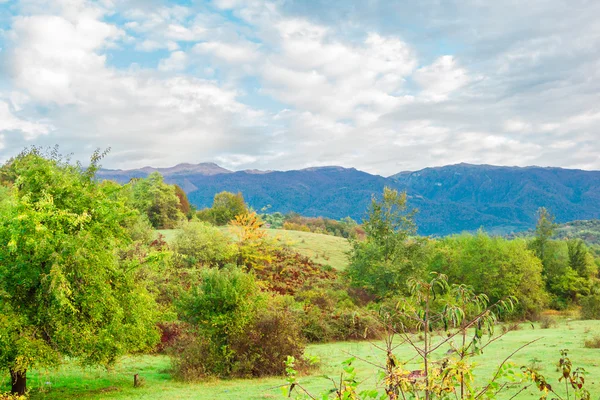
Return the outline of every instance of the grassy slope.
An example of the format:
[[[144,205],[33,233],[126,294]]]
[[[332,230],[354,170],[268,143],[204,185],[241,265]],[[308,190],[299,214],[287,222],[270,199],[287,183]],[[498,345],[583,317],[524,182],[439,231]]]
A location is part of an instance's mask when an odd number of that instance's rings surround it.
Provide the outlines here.
[[[339,237],[308,232],[293,231],[287,230],[269,229],[267,231],[271,237],[274,237],[293,248],[301,254],[307,256],[317,263],[329,265],[336,269],[341,270],[345,269],[348,264],[348,260],[346,254],[350,249],[349,243],[346,239]]]
[[[168,372],[169,360],[164,356],[126,357],[111,373],[100,369],[84,370],[69,365],[56,372],[46,372],[34,371],[28,374],[33,399],[196,399],[200,400],[217,399],[267,399],[284,398],[279,390],[273,388],[285,382],[279,377],[262,379],[214,381],[194,384],[173,381]],[[530,364],[537,359],[550,383],[558,388],[556,366],[561,348],[570,349],[569,355],[575,367],[582,366],[589,373],[585,384],[595,400],[600,397],[600,349],[583,349],[583,339],[600,331],[600,321],[572,321],[547,330],[534,329],[524,324],[522,330],[511,332],[488,348],[476,361],[479,365],[477,378],[480,383],[493,374],[494,368],[516,348],[536,338],[543,338],[512,358],[517,365]],[[325,374],[338,375],[341,370],[339,363],[353,354],[365,360],[377,363],[383,361],[383,354],[367,342],[347,342],[308,346],[307,353],[320,356],[323,362],[322,369],[312,376],[301,378],[306,387],[316,392],[327,387],[328,383],[318,375]],[[366,386],[375,382],[376,368],[361,360],[355,362],[360,380],[367,379]],[[134,373],[139,373],[146,381],[144,387],[133,389],[132,384]],[[402,359],[413,354],[403,345],[396,353]],[[528,389],[518,398],[537,398],[533,389]],[[45,392],[40,392],[40,388],[51,388]],[[6,379],[3,386],[8,387]]]
[[[300,253],[311,258],[314,261],[321,264],[329,265],[337,269],[343,269],[347,266],[348,261],[345,253],[350,249],[349,242],[344,238],[308,232],[292,231],[276,229],[268,229],[267,231],[270,236],[275,238],[288,245]],[[159,230],[158,232],[162,234],[167,242],[173,239],[178,230]]]

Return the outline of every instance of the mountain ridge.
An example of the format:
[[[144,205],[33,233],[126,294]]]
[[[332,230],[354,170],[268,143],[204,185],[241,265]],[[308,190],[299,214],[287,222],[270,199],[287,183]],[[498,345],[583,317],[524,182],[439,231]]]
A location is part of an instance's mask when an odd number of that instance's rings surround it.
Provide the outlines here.
[[[468,164],[464,163],[439,167],[431,167],[409,172],[400,172],[389,177],[372,174],[352,168],[337,166],[324,166],[285,171],[231,171],[212,163],[195,164],[179,164],[179,168],[120,170],[100,170],[97,178],[116,180],[123,183],[132,178],[144,177],[152,171],[168,171],[164,174],[166,182],[179,184],[187,193],[191,203],[200,208],[211,206],[213,195],[221,191],[242,192],[248,204],[258,211],[268,205],[270,212],[296,212],[308,216],[323,216],[337,219],[349,216],[359,221],[364,217],[372,196],[380,194],[385,186],[408,192],[409,206],[420,210],[415,219],[422,234],[444,235],[483,228],[493,233],[504,234],[528,229],[534,226],[537,208],[544,206],[555,214],[559,223],[573,220],[600,218],[600,171],[531,166],[518,167]]]

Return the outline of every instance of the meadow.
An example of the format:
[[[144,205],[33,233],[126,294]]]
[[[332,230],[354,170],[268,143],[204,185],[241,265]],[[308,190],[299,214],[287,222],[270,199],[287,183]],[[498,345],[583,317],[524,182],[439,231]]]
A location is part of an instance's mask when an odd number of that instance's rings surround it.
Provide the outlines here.
[[[32,371],[29,377],[32,399],[194,399],[202,400],[217,399],[270,399],[285,398],[279,386],[286,384],[283,377],[274,377],[259,379],[244,379],[216,380],[194,383],[176,381],[171,377],[169,357],[162,355],[125,356],[110,372],[100,368],[83,369],[69,363],[55,371]],[[516,366],[535,364],[551,383],[558,385],[557,362],[560,356],[559,351],[566,348],[575,367],[583,367],[587,372],[586,386],[594,399],[600,398],[600,349],[584,349],[584,340],[600,333],[600,321],[584,321],[564,319],[555,327],[542,330],[538,324],[521,323],[519,330],[509,332],[502,338],[488,347],[484,353],[474,360],[478,364],[476,380],[480,384],[493,375],[498,364],[515,349],[535,339],[540,339],[516,354],[511,360]],[[310,345],[306,349],[307,354],[318,356],[321,360],[321,367],[310,375],[301,377],[301,382],[314,393],[332,386],[322,375],[339,376],[341,369],[340,363],[352,356],[356,356],[355,366],[364,389],[376,384],[377,368],[369,363],[382,363],[386,360],[383,353],[367,341],[359,342],[344,342]],[[400,360],[413,357],[410,348],[402,346],[395,352]],[[143,387],[133,388],[133,374],[139,374],[144,380]],[[531,388],[520,394],[518,398],[537,398],[535,389]],[[510,391],[499,399],[510,398]]]
[[[301,254],[308,257],[315,262],[321,264],[330,266],[338,270],[344,270],[348,264],[348,259],[346,253],[351,249],[348,240],[344,238],[331,235],[320,234],[316,233],[277,229],[266,229],[268,235]],[[177,229],[164,229],[158,231],[168,243],[175,237],[178,231]],[[220,227],[226,232],[230,232],[230,227]]]

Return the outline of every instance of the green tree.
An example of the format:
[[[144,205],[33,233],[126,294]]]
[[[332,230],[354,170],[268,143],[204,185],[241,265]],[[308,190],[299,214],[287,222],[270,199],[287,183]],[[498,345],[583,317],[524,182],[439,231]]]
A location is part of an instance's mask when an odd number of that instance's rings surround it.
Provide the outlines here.
[[[555,233],[557,225],[555,222],[554,216],[544,207],[538,208],[538,217],[535,232],[535,237],[531,244],[534,251],[544,266],[547,261],[547,249],[549,241],[551,240]]]
[[[155,303],[142,281],[137,280],[130,263],[122,262],[118,250],[131,242],[127,228],[139,214],[128,207],[115,186],[98,183],[93,177],[101,154],[95,153],[89,168],[72,165],[57,156],[45,156],[39,149],[31,149],[12,160],[5,168],[11,171],[14,180],[9,194],[0,203],[0,368],[10,371],[13,393],[24,393],[26,389],[26,372],[33,367],[57,366],[62,357],[76,358],[84,365],[110,365],[123,353],[148,349],[157,341]]]
[[[578,273],[582,278],[590,278],[594,277],[597,271],[597,268],[594,262],[594,259],[583,240],[579,239],[571,239],[567,241],[569,261],[569,267]]]
[[[519,300],[519,310],[530,317],[543,310],[547,303],[548,299],[542,274],[542,266],[540,261],[527,247],[527,243],[521,239],[509,240],[499,237],[491,237],[483,232],[479,232],[475,235],[465,234],[445,238],[437,241],[430,266],[431,270],[448,276],[449,282],[471,286],[477,292],[487,295],[492,303],[507,297],[514,296]]]
[[[165,183],[162,176],[157,172],[152,172],[147,178],[136,180],[131,182],[132,188],[133,205],[141,212],[146,215],[154,228],[159,229],[169,229],[173,228],[184,219],[184,215],[181,210],[181,205],[174,185],[170,185]]]
[[[366,236],[364,240],[356,238],[351,240],[350,262],[347,272],[353,286],[360,287],[381,298],[391,293],[406,291],[406,280],[420,275],[424,269],[426,257],[426,239],[416,236],[416,227],[413,221],[415,210],[408,212],[406,194],[386,187],[381,200],[373,197],[366,219],[363,224]]]
[[[190,267],[200,265],[210,267],[221,267],[230,262],[234,261],[236,249],[229,237],[219,229],[213,226],[203,222],[189,222],[183,224],[172,243],[172,247],[176,254],[177,258],[181,265]]]
[[[202,220],[206,220],[218,226],[226,225],[237,217],[248,213],[248,209],[241,193],[234,194],[230,192],[225,191],[215,194],[212,206],[210,209],[200,210],[198,213],[198,218]]]

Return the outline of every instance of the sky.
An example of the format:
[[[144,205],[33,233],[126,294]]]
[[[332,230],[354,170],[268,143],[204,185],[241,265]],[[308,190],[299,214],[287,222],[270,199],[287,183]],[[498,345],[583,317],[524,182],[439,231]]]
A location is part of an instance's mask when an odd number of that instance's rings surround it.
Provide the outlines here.
[[[339,165],[386,176],[402,171],[459,163],[600,169],[600,1],[594,0],[394,0],[275,0],[162,1],[158,0],[0,0],[0,163],[29,146],[60,146],[60,151],[84,162],[96,148],[111,150],[101,164],[109,168],[167,167],[183,162],[213,162],[230,169],[296,169],[314,166]]]

